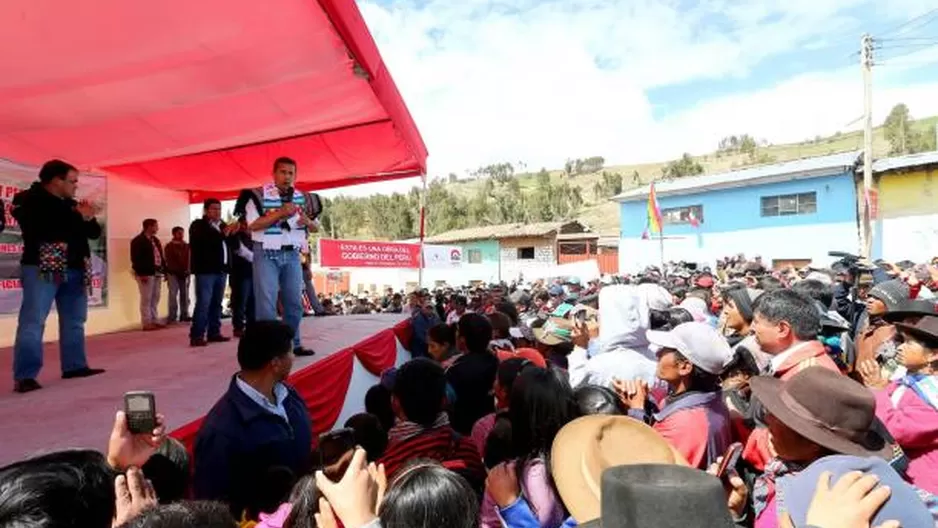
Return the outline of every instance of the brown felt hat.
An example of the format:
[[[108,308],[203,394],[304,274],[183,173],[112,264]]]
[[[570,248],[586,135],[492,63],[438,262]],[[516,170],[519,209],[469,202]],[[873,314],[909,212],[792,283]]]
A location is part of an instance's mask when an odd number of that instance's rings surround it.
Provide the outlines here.
[[[558,492],[571,514],[580,524],[599,518],[601,514],[601,493],[603,472],[608,468],[625,465],[643,464],[688,465],[685,459],[651,427],[637,420],[624,416],[593,415],[579,418],[569,423],[560,430],[553,443],[551,457],[551,472]]]
[[[871,429],[875,416],[875,398],[870,390],[849,378],[826,368],[814,366],[804,369],[786,381],[766,376],[760,376],[749,380],[754,395],[763,405],[767,411],[789,428],[811,441],[836,453],[859,456],[878,456],[889,461],[895,453],[892,445]]]
[[[904,332],[913,336],[923,338],[930,342],[938,341],[938,315],[924,315],[916,324],[909,324],[899,323],[895,324],[896,328]]]

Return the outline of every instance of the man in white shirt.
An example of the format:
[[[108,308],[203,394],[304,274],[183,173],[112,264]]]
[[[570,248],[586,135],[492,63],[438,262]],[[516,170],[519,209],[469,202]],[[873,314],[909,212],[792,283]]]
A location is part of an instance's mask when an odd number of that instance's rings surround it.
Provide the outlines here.
[[[273,167],[273,183],[243,192],[236,207],[236,213],[243,210],[253,243],[253,282],[256,320],[277,320],[278,297],[283,307],[283,320],[294,332],[294,355],[299,356],[312,356],[315,352],[302,346],[299,327],[303,314],[302,294],[304,286],[300,255],[308,246],[308,232],[317,230],[319,223],[317,218],[323,209],[318,195],[297,191],[294,187],[297,170],[296,162],[290,158],[282,157],[275,160]]]

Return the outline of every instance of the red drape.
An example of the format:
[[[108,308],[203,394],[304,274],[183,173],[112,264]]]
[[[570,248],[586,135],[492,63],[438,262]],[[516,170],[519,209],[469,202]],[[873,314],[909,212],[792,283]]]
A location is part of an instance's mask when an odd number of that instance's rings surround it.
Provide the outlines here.
[[[345,403],[353,369],[353,362],[356,357],[370,373],[377,376],[395,364],[398,339],[406,348],[411,333],[409,321],[403,321],[394,327],[380,332],[354,345],[293,373],[288,380],[307,404],[313,424],[314,436],[332,429]],[[199,418],[172,431],[171,436],[181,441],[192,454],[196,436],[204,418]],[[407,339],[399,339],[402,335]]]

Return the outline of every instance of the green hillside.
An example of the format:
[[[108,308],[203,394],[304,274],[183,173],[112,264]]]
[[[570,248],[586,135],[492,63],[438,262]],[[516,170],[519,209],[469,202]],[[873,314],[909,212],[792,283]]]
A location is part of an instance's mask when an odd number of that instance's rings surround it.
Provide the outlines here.
[[[605,180],[621,178],[621,192],[662,177],[666,170],[674,178],[702,172],[708,174],[768,163],[773,163],[863,149],[863,134],[859,130],[797,143],[773,145],[757,142],[747,135],[738,136],[744,147],[725,147],[701,156],[686,155],[682,160],[632,165],[605,166],[595,171],[593,167],[580,171],[558,169],[524,173],[507,163],[481,168],[473,179],[457,180],[451,175],[449,179],[433,180],[428,197],[428,233],[433,234],[452,229],[499,223],[578,219],[600,234],[617,235],[619,227],[618,205],[608,199],[619,186],[610,185],[597,189]],[[335,228],[335,236],[347,238],[398,239],[417,236],[419,219],[416,214],[419,195],[414,188],[410,193],[362,198],[338,198],[329,202],[324,219],[327,234]],[[905,113],[897,119],[905,121],[890,125],[893,138],[898,127],[905,127],[905,137],[916,137],[916,151],[935,149],[935,128],[938,123],[938,116],[912,121],[908,116],[908,110],[902,105]],[[887,137],[886,126],[881,126],[874,129],[874,157],[885,157],[895,150]],[[524,210],[515,217],[511,213]]]

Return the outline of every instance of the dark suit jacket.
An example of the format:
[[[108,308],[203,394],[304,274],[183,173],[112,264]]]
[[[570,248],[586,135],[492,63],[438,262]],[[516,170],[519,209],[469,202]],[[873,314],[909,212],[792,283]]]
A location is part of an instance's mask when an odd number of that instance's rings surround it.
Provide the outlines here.
[[[232,255],[226,239],[222,232],[226,226],[223,221],[220,226],[222,231],[216,229],[204,217],[193,221],[190,226],[189,235],[191,270],[193,274],[220,274],[229,272]],[[223,256],[227,254],[227,259]]]
[[[154,237],[157,249],[160,256],[160,266],[156,265],[155,261],[154,244],[143,232],[131,240],[131,248],[130,248],[132,268],[134,272],[137,276],[155,276],[158,272],[162,273],[165,267],[165,260],[162,245],[159,240]]]

